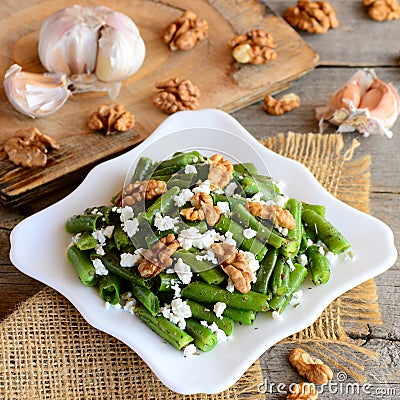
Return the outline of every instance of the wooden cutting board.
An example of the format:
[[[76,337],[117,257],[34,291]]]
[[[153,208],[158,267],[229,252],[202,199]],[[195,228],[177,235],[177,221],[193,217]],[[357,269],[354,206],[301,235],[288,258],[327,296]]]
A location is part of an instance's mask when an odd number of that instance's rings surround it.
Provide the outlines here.
[[[259,0],[164,0],[103,0],[101,4],[126,14],[133,19],[138,26],[146,45],[146,58],[143,66],[138,73],[124,82],[120,95],[113,103],[105,93],[76,94],[56,113],[48,117],[34,120],[19,113],[9,104],[1,84],[0,93],[0,145],[18,129],[35,126],[45,133],[56,138],[60,145],[60,150],[51,152],[47,167],[30,169],[16,166],[10,162],[4,152],[0,150],[0,201],[5,205],[19,205],[53,190],[70,181],[79,178],[90,168],[99,162],[121,153],[137,144],[149,135],[168,115],[151,105],[155,91],[154,83],[175,76],[189,79],[200,88],[202,95],[200,99],[200,108],[216,108],[230,112],[258,101],[267,93],[275,93],[288,87],[290,83],[315,67],[319,57],[285,21]],[[32,72],[44,72],[37,55],[39,30],[45,18],[64,7],[75,4],[76,0],[2,0],[0,11],[0,76],[4,75],[9,66],[15,63],[20,64],[24,70]],[[235,63],[227,43],[235,34],[243,33],[255,28],[260,28],[271,32],[277,44],[277,59],[266,65],[254,66]],[[159,34],[167,24],[179,17],[185,9],[191,9],[210,25],[209,38],[192,50],[171,52],[160,40]],[[136,116],[136,124],[133,131],[109,136],[91,132],[87,127],[88,116],[101,104],[121,103]],[[79,4],[84,6],[97,5],[97,0],[80,0]]]

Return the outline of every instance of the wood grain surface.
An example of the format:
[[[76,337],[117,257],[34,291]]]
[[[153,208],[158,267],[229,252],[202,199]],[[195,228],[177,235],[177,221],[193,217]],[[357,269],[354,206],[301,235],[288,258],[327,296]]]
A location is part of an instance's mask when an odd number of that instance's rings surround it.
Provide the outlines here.
[[[87,127],[87,119],[99,105],[113,103],[104,93],[75,94],[57,113],[34,121],[18,113],[5,98],[4,90],[0,88],[0,99],[2,110],[0,117],[0,144],[17,130],[35,125],[43,132],[57,138],[61,150],[49,153],[49,162],[45,168],[27,169],[13,165],[4,153],[0,153],[0,201],[7,205],[21,204],[61,186],[65,179],[71,180],[87,171],[87,167],[118,154],[143,140],[166,118],[166,114],[152,105],[156,82],[176,76],[189,79],[198,86],[202,94],[200,101],[201,108],[217,108],[227,111],[233,111],[253,103],[268,93],[276,92],[287,87],[290,82],[314,68],[317,62],[317,55],[286,22],[257,0],[236,1],[208,0],[186,1],[124,0],[117,1],[105,0],[102,4],[118,11],[123,12],[137,23],[146,45],[146,58],[143,66],[135,75],[125,81],[120,94],[115,102],[122,104],[137,117],[133,131],[109,136],[91,132]],[[74,4],[75,0],[55,1],[5,0],[0,9],[0,76],[14,63],[21,65],[25,71],[43,72],[37,53],[39,30],[45,18],[61,8]],[[235,34],[246,32],[255,28],[265,29],[272,34],[277,44],[277,59],[265,65],[254,66],[235,63],[227,43]],[[191,9],[207,21],[210,27],[209,38],[189,51],[171,51],[161,41],[159,35],[166,25],[180,16],[185,9]],[[83,0],[80,5],[97,5],[95,0]]]
[[[285,115],[274,117],[264,113],[261,101],[231,114],[258,138],[274,136],[280,132],[294,131],[301,132],[318,132],[318,127],[315,118],[315,108],[325,103],[332,92],[360,67],[373,66],[379,78],[392,83],[400,90],[400,70],[398,65],[400,28],[400,20],[378,23],[369,19],[361,0],[330,0],[337,12],[340,26],[324,35],[299,34],[319,53],[322,66],[294,82],[290,90],[300,95],[303,104],[297,109]],[[345,389],[335,392],[325,392],[319,395],[319,399],[332,400],[394,400],[400,398],[400,259],[393,267],[375,279],[382,313],[382,325],[366,325],[357,327],[345,322],[346,331],[355,344],[379,353],[379,359],[358,359],[364,364],[369,392],[345,393]],[[400,253],[400,224],[398,214],[400,207],[400,119],[393,128],[394,139],[379,137],[362,138],[355,134],[346,135],[346,142],[356,138],[361,142],[355,154],[355,158],[370,154],[372,159],[371,174],[371,214],[387,223],[393,230],[397,249]],[[12,229],[19,221],[64,197],[77,185],[65,182],[64,186],[58,191],[14,209],[0,207],[0,319],[5,318],[19,302],[34,294],[42,288],[42,284],[22,274],[13,267],[9,259],[9,236]],[[283,343],[273,346],[261,358],[265,382],[254,382],[255,386],[268,382],[275,385],[271,392],[260,393],[259,399],[282,400],[287,397],[276,388],[279,383],[287,385],[298,381],[299,377],[288,364],[287,357],[293,345]],[[281,16],[288,5],[293,5],[296,1],[267,1]],[[343,384],[355,383],[354,379],[350,377]],[[343,355],[339,352],[335,355],[338,359]]]

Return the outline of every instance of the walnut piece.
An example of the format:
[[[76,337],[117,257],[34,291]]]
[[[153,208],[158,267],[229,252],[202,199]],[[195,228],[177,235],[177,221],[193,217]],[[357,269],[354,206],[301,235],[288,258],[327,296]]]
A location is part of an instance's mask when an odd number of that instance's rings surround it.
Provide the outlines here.
[[[182,80],[176,77],[165,81],[156,83],[155,87],[160,90],[153,98],[153,104],[168,114],[172,114],[178,111],[187,110],[195,110],[199,108],[199,98],[201,94],[200,90],[189,80],[186,79]]]
[[[400,19],[400,3],[396,0],[363,0],[364,6],[368,7],[368,12],[370,17],[375,20],[380,21]]]
[[[244,294],[251,290],[251,284],[253,277],[250,267],[243,255],[234,247],[236,246],[220,243],[213,246],[212,248],[223,270],[229,277],[238,291]]]
[[[187,10],[175,21],[166,26],[161,34],[161,38],[164,43],[169,45],[170,50],[188,50],[196,46],[208,36],[209,25],[206,21],[198,17],[194,12]]]
[[[172,264],[172,260],[171,256],[180,246],[179,242],[175,238],[174,234],[168,234],[167,236],[161,239],[150,248],[145,251],[143,255],[144,257],[138,267],[138,270],[141,276],[145,278],[150,278],[155,276],[162,271],[167,268]]]
[[[233,167],[231,163],[227,160],[220,154],[217,153],[210,157],[208,160],[210,164],[210,167],[207,179],[210,181],[210,185],[212,190],[221,189],[227,185],[228,185],[232,178]]]
[[[191,203],[194,207],[183,209],[181,210],[180,214],[190,221],[203,220],[205,219],[208,225],[213,226],[217,223],[220,217],[221,213],[220,209],[216,206],[214,206],[212,198],[209,194],[202,192],[195,194],[192,199]]]
[[[293,229],[295,226],[295,221],[293,216],[290,212],[277,205],[270,205],[264,204],[257,202],[247,202],[246,207],[252,215],[263,219],[267,219],[271,221],[276,225],[281,226],[288,229]]]
[[[98,107],[97,111],[93,112],[89,119],[88,124],[89,129],[94,130],[100,130],[104,131],[107,135],[112,134],[118,132],[125,132],[133,128],[135,124],[135,119],[134,115],[127,111],[126,111],[124,106],[119,104],[110,106],[104,105]]]
[[[299,374],[305,377],[308,381],[313,382],[319,384],[325,384],[333,378],[333,373],[331,369],[319,359],[311,357],[309,353],[299,348],[294,348],[290,353],[289,360],[293,367],[295,367]]]
[[[300,382],[302,383],[297,384],[290,388],[292,389],[290,394],[285,398],[288,400],[317,400],[318,398],[318,392],[316,389],[314,384],[312,383]]]
[[[300,98],[294,93],[290,93],[283,96],[279,99],[276,99],[269,95],[265,95],[264,100],[264,108],[267,113],[273,115],[280,115],[290,111],[300,106]]]
[[[47,162],[47,151],[53,149],[58,150],[59,146],[55,139],[42,133],[37,128],[33,127],[27,130],[23,129],[18,131],[4,143],[4,150],[7,154],[10,160],[15,164],[30,168],[39,166],[44,167]]]
[[[329,2],[325,1],[299,0],[296,6],[290,7],[284,12],[284,17],[290,25],[301,30],[311,33],[323,34],[327,32],[330,28],[334,29],[339,25],[334,8],[333,8]]]
[[[129,184],[125,187],[122,192],[117,198],[114,202],[114,205],[118,206],[132,206],[137,203],[144,200],[151,200],[159,196],[167,191],[167,187],[166,182],[162,181],[154,180],[144,181],[139,181]]]
[[[232,54],[236,61],[240,63],[250,63],[256,65],[263,64],[261,63],[267,64],[268,62],[277,58],[276,47],[273,36],[271,34],[260,29],[255,29],[244,34],[236,35],[230,40],[228,44],[232,49]]]

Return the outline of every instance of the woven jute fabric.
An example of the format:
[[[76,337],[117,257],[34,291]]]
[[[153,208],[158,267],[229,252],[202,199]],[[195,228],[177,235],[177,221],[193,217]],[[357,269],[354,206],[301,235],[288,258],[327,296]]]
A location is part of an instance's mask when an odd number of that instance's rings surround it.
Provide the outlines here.
[[[65,298],[52,289],[46,288],[20,305],[13,313],[0,324],[0,399],[8,400],[65,399],[141,399],[145,400],[172,399],[242,399],[255,400],[261,398],[256,386],[263,380],[260,363],[256,362],[233,387],[219,394],[182,396],[163,386],[143,361],[128,347],[114,338],[91,327]],[[345,145],[342,136],[288,133],[261,142],[276,152],[304,163],[331,193],[355,207],[368,213],[370,158],[352,159],[358,141]],[[340,297],[329,306],[312,326],[286,339],[283,343],[292,342],[311,349],[328,360],[362,379],[362,365],[345,356],[340,356],[333,346],[347,347],[351,353],[362,351],[346,336],[344,323],[360,323],[377,324],[381,322],[374,281],[369,281]]]

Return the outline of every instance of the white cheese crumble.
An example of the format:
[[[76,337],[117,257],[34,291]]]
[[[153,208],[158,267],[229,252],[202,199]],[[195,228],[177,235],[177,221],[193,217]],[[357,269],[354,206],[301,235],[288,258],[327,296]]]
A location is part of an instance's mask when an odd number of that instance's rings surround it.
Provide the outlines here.
[[[255,202],[259,202],[263,203],[261,199],[262,199],[263,195],[263,193],[262,192],[258,192],[256,193],[249,199],[248,200],[248,201]]]
[[[183,248],[186,250],[191,249],[189,248],[194,247],[200,250],[209,249],[215,241],[217,236],[217,232],[213,229],[206,232],[202,234],[199,232],[197,228],[192,227],[181,231],[177,239]]]
[[[292,306],[296,306],[300,304],[301,300],[302,300],[303,292],[302,290],[297,290],[299,291],[294,292],[291,299],[289,304]]]
[[[179,217],[173,218],[169,216],[168,215],[163,217],[158,211],[155,215],[154,222],[154,226],[160,231],[172,230],[174,227],[179,221]]]
[[[195,193],[203,193],[210,194],[211,190],[210,185],[211,185],[210,180],[206,180],[202,182],[201,181],[199,185],[192,190],[194,194]]]
[[[298,263],[303,266],[306,266],[308,263],[308,259],[306,255],[307,254],[300,254],[302,255],[298,256]]]
[[[92,215],[97,215],[102,216],[103,214],[96,208],[94,208],[91,212]]]
[[[103,245],[100,244],[96,244],[95,246],[95,250],[96,254],[97,254],[101,256],[105,255],[105,249],[104,251]]]
[[[181,207],[184,205],[193,198],[194,195],[190,189],[185,188],[180,191],[178,195],[174,196],[174,202],[175,206],[180,207]]]
[[[276,320],[281,321],[283,319],[280,313],[278,312],[280,311],[273,311],[272,313],[272,317]]]
[[[125,221],[122,225],[122,229],[126,232],[129,237],[131,237],[135,235],[138,232],[139,228],[139,223],[137,219],[138,218],[134,218],[130,220],[125,220]]]
[[[182,297],[181,296],[181,289],[179,285],[179,284],[176,283],[171,286],[171,287],[174,291],[174,299]]]
[[[168,319],[173,323],[177,325],[181,329],[185,329],[186,325],[185,319],[191,317],[192,315],[190,307],[187,303],[180,298],[177,298],[172,300],[170,305],[166,304],[160,310],[163,316]]]
[[[76,245],[79,241],[82,235],[82,233],[80,232],[76,234],[71,238],[71,242],[70,245],[73,246],[71,245]]]
[[[113,234],[114,230],[114,226],[110,225],[112,226],[108,226],[102,229],[103,233],[104,236],[108,238],[111,238]]]
[[[285,207],[287,202],[289,198],[288,196],[282,195],[278,195],[280,196],[276,196],[274,199],[275,204],[283,208]]]
[[[124,222],[125,220],[132,219],[134,216],[133,208],[130,206],[126,206],[116,211],[121,213],[120,218],[121,222]]]
[[[277,229],[279,233],[283,236],[287,236],[289,231],[288,228],[284,227],[277,225],[279,226],[276,226]]]
[[[104,304],[104,306],[107,310],[112,309],[117,310],[121,310],[122,308],[121,304],[117,303],[118,304],[113,305],[110,303],[106,301]]]
[[[313,241],[311,239],[307,238],[306,244],[307,248],[311,246],[312,244],[313,246]]]
[[[178,258],[177,262],[175,263],[174,270],[183,284],[189,284],[191,281],[193,274],[189,265],[183,262],[181,258]]]
[[[136,300],[132,298],[133,299],[128,300],[123,307],[123,310],[129,312],[130,314],[134,314],[134,312],[136,305]]]
[[[258,260],[255,258],[254,254],[248,251],[244,251],[240,250],[239,251],[247,262],[252,273],[253,277],[253,283],[256,282],[256,275],[255,273],[260,267]]]
[[[122,253],[121,255],[120,266],[125,267],[132,267],[138,264],[142,259],[142,255],[136,250],[134,254],[130,253]]]
[[[188,344],[184,349],[183,353],[184,357],[188,357],[192,356],[196,354],[197,350],[196,346],[193,344]]]
[[[223,243],[235,246],[236,247],[237,247],[237,243],[236,242],[233,238],[233,234],[230,232],[228,231],[224,234],[226,235],[220,235],[223,236],[222,241]]]
[[[231,197],[233,196],[235,191],[237,187],[237,184],[235,182],[231,182],[226,186],[224,190],[226,195],[229,197]]]
[[[356,254],[353,250],[347,250],[349,251],[345,252],[344,257],[344,259],[347,263],[347,261],[351,261],[355,258]]]
[[[295,269],[295,264],[294,266],[293,262],[291,258],[288,258],[286,261],[289,266],[290,271],[293,272]]]
[[[97,258],[93,260],[92,263],[95,268],[96,274],[99,275],[103,276],[104,275],[108,275],[108,271],[109,272],[100,259]]]
[[[218,265],[218,261],[213,250],[207,250],[207,252],[203,255],[196,255],[196,259],[199,261],[209,261],[216,265]]]
[[[330,266],[332,266],[335,262],[337,258],[337,254],[332,253],[334,252],[329,251],[325,253],[325,257],[326,257]]]
[[[217,206],[223,215],[230,216],[231,212],[229,202],[217,202]]]
[[[217,317],[221,319],[223,318],[223,313],[226,307],[226,304],[223,302],[218,302],[214,304],[213,310],[214,312]]]
[[[196,166],[188,164],[190,165],[186,165],[184,171],[185,174],[189,174],[194,173],[192,174],[197,174]]]
[[[99,243],[97,244],[104,245],[106,242],[106,238],[104,234],[103,229],[101,229],[99,230],[93,231],[92,234],[93,238]]]
[[[256,231],[251,228],[248,228],[243,230],[243,236],[247,239],[251,239],[255,237],[256,235]]]
[[[228,279],[227,284],[226,290],[227,290],[232,293],[233,292],[235,288],[233,283],[231,279]]]

